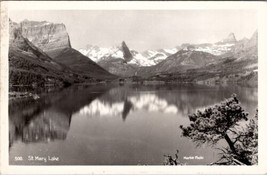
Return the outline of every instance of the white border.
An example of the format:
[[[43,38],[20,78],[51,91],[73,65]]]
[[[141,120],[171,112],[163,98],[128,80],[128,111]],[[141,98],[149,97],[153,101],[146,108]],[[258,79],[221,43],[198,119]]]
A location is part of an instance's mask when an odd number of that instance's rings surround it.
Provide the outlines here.
[[[155,2],[147,1],[127,1],[129,2],[121,1],[85,1],[73,1],[69,2],[63,1],[55,2],[57,1],[27,1],[29,2],[21,1],[1,1],[1,60],[0,64],[1,86],[1,104],[0,108],[1,124],[1,173],[6,174],[89,174],[174,174],[232,174],[267,174],[267,150],[266,133],[267,115],[267,110],[264,110],[266,106],[266,97],[267,83],[265,75],[267,75],[267,56],[266,52],[267,32],[267,9],[267,2],[228,2],[224,1],[218,2],[177,2],[159,1]],[[8,163],[8,53],[8,10],[59,10],[71,10],[154,10],[160,10],[197,9],[210,9],[214,10],[219,9],[253,9],[258,11],[259,56],[259,86],[258,90],[259,124],[259,161],[258,165],[249,167],[245,166],[159,166],[9,166]]]

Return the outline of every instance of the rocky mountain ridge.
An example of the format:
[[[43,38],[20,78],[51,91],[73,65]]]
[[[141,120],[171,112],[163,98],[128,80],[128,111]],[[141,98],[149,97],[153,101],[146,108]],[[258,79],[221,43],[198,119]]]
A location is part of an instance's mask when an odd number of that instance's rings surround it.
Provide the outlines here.
[[[244,44],[245,39],[240,40],[236,40],[234,33],[230,33],[227,37],[218,42],[214,43],[210,43],[196,44],[185,43],[171,49],[148,50],[141,53],[137,51],[129,49],[133,57],[132,57],[131,61],[128,61],[129,64],[134,64],[139,67],[150,66],[154,66],[167,58],[167,57],[172,55],[182,49],[185,50],[192,50],[206,52],[218,56],[224,57],[224,54],[231,52],[237,48],[240,43]],[[80,52],[86,56],[87,56],[97,63],[104,59],[120,58],[124,59],[122,55],[123,55],[121,51],[119,51],[121,46],[119,46],[108,48],[104,48],[97,46],[89,45],[84,49],[79,49]],[[252,43],[249,39],[247,43]],[[251,45],[255,45],[255,42],[251,44]]]
[[[9,83],[12,85],[34,85],[55,84],[59,85],[70,84],[74,82],[76,78],[74,77],[74,72],[69,68],[54,60],[45,53],[40,49],[33,45],[28,39],[23,37],[21,32],[17,23],[10,22],[9,37]],[[79,77],[76,79],[79,80]]]
[[[227,37],[218,42],[214,43],[193,44],[185,43],[179,46],[172,49],[161,49],[156,51],[148,50],[142,53],[129,49],[132,55],[131,60],[125,61],[124,62],[123,53],[119,47],[114,47],[116,51],[114,49],[102,48],[95,46],[91,46],[87,49],[83,50],[79,50],[82,54],[95,58],[94,61],[109,72],[122,76],[128,76],[140,74],[150,72],[150,74],[162,72],[174,72],[178,70],[185,70],[205,66],[208,64],[212,64],[221,60],[225,58],[232,57],[240,59],[252,59],[257,57],[257,49],[255,49],[257,45],[257,30],[250,39],[236,40],[234,33],[230,33]],[[188,55],[188,57],[181,56],[181,55],[177,53],[183,53]]]
[[[72,84],[76,82],[94,81],[97,79],[107,79],[116,77],[105,70],[94,62],[87,58],[71,47],[69,37],[65,27],[63,24],[56,24],[45,22],[28,21],[26,20],[20,23],[15,23],[10,20],[9,23],[10,27],[9,34],[9,61],[10,65],[9,69],[10,83],[12,85],[30,85],[34,84],[40,86],[50,85],[61,86],[65,84]]]

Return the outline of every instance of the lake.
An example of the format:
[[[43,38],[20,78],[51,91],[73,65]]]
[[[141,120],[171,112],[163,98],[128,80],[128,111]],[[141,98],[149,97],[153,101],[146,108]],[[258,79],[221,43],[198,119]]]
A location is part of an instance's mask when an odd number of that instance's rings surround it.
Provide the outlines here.
[[[92,86],[76,86],[54,91],[42,93],[38,99],[29,98],[9,101],[9,161],[11,165],[162,165],[164,161],[164,156],[169,154],[173,156],[178,149],[180,163],[191,165],[206,165],[219,159],[218,150],[208,145],[202,145],[198,147],[190,140],[181,136],[180,125],[188,126],[189,122],[188,115],[194,113],[197,109],[201,110],[208,106],[215,104],[236,93],[245,111],[249,112],[249,117],[254,116],[258,103],[258,92],[257,88],[234,86],[214,86],[190,85],[153,85],[149,86],[135,85],[114,86],[110,85],[96,85]],[[220,141],[217,146],[225,145],[224,141]]]

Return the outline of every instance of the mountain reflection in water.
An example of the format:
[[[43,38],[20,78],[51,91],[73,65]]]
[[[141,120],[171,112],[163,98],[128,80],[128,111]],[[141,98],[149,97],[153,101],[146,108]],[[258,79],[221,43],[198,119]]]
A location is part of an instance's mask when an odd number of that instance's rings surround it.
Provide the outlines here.
[[[46,155],[52,152],[61,155],[62,162],[58,164],[127,164],[131,165],[142,164],[161,164],[163,161],[163,155],[174,152],[177,149],[181,149],[181,154],[187,156],[193,153],[199,153],[200,150],[196,149],[190,141],[180,137],[181,134],[178,128],[179,124],[188,125],[188,115],[198,110],[219,102],[231,96],[232,93],[236,93],[246,111],[253,115],[257,106],[257,89],[236,86],[228,87],[211,87],[191,85],[159,86],[148,86],[134,85],[114,87],[105,85],[98,85],[96,86],[86,86],[70,87],[57,92],[41,94],[39,99],[35,100],[30,98],[10,101],[9,108],[9,135],[10,159],[10,164],[29,164],[32,162],[14,162],[12,156],[26,152],[33,154],[41,154]],[[203,147],[200,154],[205,154],[206,158],[202,161],[194,161],[188,163],[190,164],[201,164],[209,162],[215,158],[210,153],[210,148]],[[109,156],[105,159],[100,159],[101,155]],[[79,156],[79,159],[69,158]],[[131,160],[126,158],[130,156]]]
[[[170,113],[175,114],[181,113],[183,116],[187,116],[189,114],[194,113],[196,109],[200,110],[206,107],[214,104],[220,102],[213,100],[220,98],[222,102],[223,99],[231,96],[231,92],[234,93],[236,88],[231,89],[234,91],[228,89],[228,93],[224,91],[222,87],[217,88],[215,89],[206,87],[202,89],[198,85],[196,88],[200,88],[199,91],[194,91],[194,87],[180,86],[176,87],[177,89],[172,88],[174,87],[163,87],[151,86],[149,90],[145,87],[131,86],[133,87],[120,87],[114,88],[110,90],[98,98],[93,101],[89,104],[80,109],[79,114],[86,115],[92,117],[122,117],[122,119],[126,121],[127,115],[134,111],[143,110],[150,112]],[[246,91],[240,91],[240,100],[243,100],[245,98],[251,98],[253,103],[257,104],[257,99],[253,98],[253,97],[257,96],[253,90],[248,88]],[[217,91],[221,91],[222,94],[219,95]],[[251,95],[246,95],[250,91],[251,91]],[[245,103],[249,100],[245,99],[244,101]]]
[[[71,122],[72,114],[79,110],[83,106],[89,104],[96,98],[105,92],[111,87],[100,86],[102,87],[73,87],[65,89],[62,91],[43,95],[40,99],[36,100],[32,99],[32,98],[17,100],[14,102],[11,101],[9,105],[9,146],[11,147],[14,141],[19,140],[23,142],[46,142],[54,140],[63,140],[66,138]]]

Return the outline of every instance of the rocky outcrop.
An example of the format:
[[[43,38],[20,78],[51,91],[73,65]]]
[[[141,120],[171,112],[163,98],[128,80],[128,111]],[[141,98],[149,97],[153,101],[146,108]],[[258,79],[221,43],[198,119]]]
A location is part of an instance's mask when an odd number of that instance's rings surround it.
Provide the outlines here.
[[[133,57],[128,47],[124,41],[123,41],[121,45],[121,49],[123,53],[124,60],[127,62],[131,61],[131,60]]]
[[[71,48],[70,40],[64,24],[56,24],[45,21],[40,22],[24,20],[19,25],[22,35],[22,36],[26,38],[36,46],[48,54],[49,56],[54,57],[58,55],[62,49],[67,48]]]

